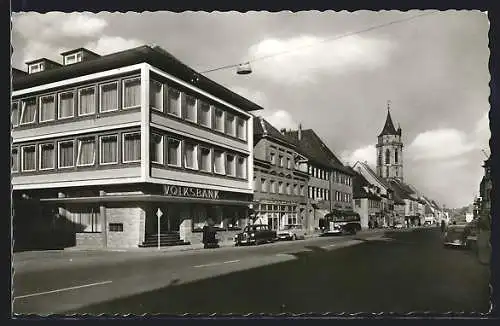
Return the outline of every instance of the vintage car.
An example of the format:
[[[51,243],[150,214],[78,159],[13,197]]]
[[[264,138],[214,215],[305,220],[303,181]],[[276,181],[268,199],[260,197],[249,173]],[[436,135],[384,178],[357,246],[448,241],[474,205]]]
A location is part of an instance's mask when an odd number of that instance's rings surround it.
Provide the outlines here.
[[[278,230],[277,236],[279,240],[290,240],[305,239],[306,232],[305,231],[301,224],[292,224],[288,225],[285,225],[283,229],[279,231]]]
[[[452,224],[446,229],[443,235],[443,245],[446,247],[454,247],[465,248],[469,246],[467,239],[466,224]]]
[[[252,225],[249,225],[244,228],[242,232],[236,235],[235,240],[235,246],[248,245],[258,245],[262,243],[268,243],[276,241],[277,237],[276,231],[270,229],[268,225],[262,224],[256,224]]]

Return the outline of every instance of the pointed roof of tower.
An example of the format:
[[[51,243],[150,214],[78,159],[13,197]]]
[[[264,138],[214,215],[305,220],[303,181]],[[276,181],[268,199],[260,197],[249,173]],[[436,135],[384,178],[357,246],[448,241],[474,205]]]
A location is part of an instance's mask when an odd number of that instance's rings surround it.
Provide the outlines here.
[[[388,102],[387,113],[386,121],[384,127],[382,131],[379,135],[379,137],[385,135],[397,135],[398,133],[395,128],[390,114],[390,107]]]

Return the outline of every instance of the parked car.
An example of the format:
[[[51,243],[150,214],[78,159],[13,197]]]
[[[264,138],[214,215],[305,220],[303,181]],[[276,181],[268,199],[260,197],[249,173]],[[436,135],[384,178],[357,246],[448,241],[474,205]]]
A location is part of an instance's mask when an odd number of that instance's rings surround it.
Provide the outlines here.
[[[404,226],[402,223],[398,223],[396,224],[395,225],[394,223],[393,228],[397,229],[401,229],[405,227]]]
[[[466,224],[451,224],[445,231],[443,235],[443,245],[446,247],[454,247],[465,248],[469,246],[467,239]]]
[[[283,229],[279,231],[278,230],[277,236],[279,240],[290,240],[305,239],[305,235],[306,233],[301,224],[292,224],[288,225],[285,225]]]
[[[270,229],[268,225],[262,224],[255,224],[246,226],[242,232],[236,235],[235,240],[235,246],[248,245],[258,245],[262,243],[266,243],[273,242],[277,239],[277,235],[276,231]]]
[[[322,232],[321,236],[331,236],[340,235],[343,233],[343,229],[340,225],[336,224],[334,224],[328,228],[323,229]]]

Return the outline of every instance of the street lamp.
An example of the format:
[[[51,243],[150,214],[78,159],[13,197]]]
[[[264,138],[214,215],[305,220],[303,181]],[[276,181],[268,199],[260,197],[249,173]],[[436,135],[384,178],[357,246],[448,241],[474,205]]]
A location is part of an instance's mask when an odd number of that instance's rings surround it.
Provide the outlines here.
[[[252,73],[252,70],[249,62],[247,62],[245,63],[239,64],[237,67],[237,74],[244,75],[246,75]]]

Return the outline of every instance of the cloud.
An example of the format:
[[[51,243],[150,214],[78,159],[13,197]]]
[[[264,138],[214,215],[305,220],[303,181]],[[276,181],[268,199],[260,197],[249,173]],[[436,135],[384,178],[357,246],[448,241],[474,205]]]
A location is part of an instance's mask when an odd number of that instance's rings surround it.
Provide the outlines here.
[[[343,162],[352,166],[356,161],[367,162],[371,167],[375,167],[376,163],[376,149],[375,145],[368,145],[357,149],[353,151],[347,151],[343,152],[341,156]]]
[[[318,74],[342,74],[357,69],[372,69],[385,65],[388,61],[393,45],[386,40],[356,36],[350,36],[327,42],[325,38],[306,35],[288,39],[266,39],[250,47],[248,54],[250,60],[288,51],[292,51],[263,60],[257,61],[253,63],[255,75],[264,77],[278,82],[290,84],[301,84],[315,81]]]
[[[428,131],[418,134],[408,147],[408,151],[409,157],[415,160],[431,160],[450,159],[467,153],[475,148],[474,144],[468,141],[466,134],[464,132],[454,129],[437,129]]]
[[[59,13],[48,13],[44,14],[34,13],[24,13],[13,16],[13,23],[14,29],[24,37],[29,40],[35,39],[41,41],[57,41],[62,37],[68,37],[72,38],[81,37],[90,37],[100,34],[107,25],[107,22],[103,19],[91,14],[83,13]]]
[[[114,36],[103,36],[96,41],[93,41],[86,44],[85,47],[101,55],[106,55],[111,53],[125,50],[143,45],[144,43],[143,41],[136,39],[128,39],[120,37]]]
[[[267,97],[264,92],[260,91],[256,91],[246,88],[238,86],[232,86],[234,87],[230,87],[231,91],[232,91],[250,100],[264,108],[268,105],[268,101]]]
[[[489,146],[489,140],[491,136],[491,131],[490,131],[488,111],[486,111],[482,116],[478,122],[476,123],[474,131],[474,136],[476,140],[478,147],[487,149]]]
[[[266,119],[272,125],[279,130],[283,128],[288,129],[297,129],[298,125],[294,120],[291,114],[288,112],[284,110],[270,111],[266,110],[263,115],[264,119]]]

